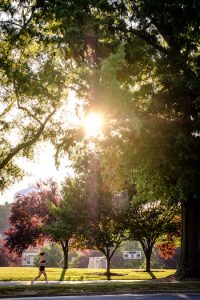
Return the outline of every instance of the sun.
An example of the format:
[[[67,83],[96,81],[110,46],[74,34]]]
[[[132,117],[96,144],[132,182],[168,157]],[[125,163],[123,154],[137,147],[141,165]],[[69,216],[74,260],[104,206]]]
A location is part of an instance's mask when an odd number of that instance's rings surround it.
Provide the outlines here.
[[[91,113],[90,113],[84,118],[83,125],[84,130],[87,137],[91,138],[95,138],[101,135],[102,134],[103,124],[103,117],[99,114],[93,112]]]

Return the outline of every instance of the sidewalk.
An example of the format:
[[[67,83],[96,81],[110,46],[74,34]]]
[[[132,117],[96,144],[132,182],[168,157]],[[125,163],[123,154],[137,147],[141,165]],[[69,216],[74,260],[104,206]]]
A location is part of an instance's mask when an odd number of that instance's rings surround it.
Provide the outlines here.
[[[72,285],[85,283],[83,284],[99,284],[104,283],[117,282],[127,283],[136,282],[140,282],[144,281],[145,282],[147,280],[101,280],[87,281],[81,280],[83,281],[48,281],[48,285],[58,285],[67,284]],[[31,285],[31,281],[0,281],[0,286],[18,286],[25,285],[23,286]],[[35,281],[33,285],[47,285],[45,281]]]

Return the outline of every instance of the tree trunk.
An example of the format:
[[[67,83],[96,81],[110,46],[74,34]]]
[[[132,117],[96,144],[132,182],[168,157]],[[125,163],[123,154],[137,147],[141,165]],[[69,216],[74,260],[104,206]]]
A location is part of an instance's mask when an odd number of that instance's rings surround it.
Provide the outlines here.
[[[146,267],[145,271],[148,272],[152,271],[151,270],[151,260],[152,248],[151,251],[147,251],[145,254],[146,260]]]
[[[191,198],[182,205],[182,237],[181,254],[180,263],[177,271],[176,276],[180,278],[200,278],[200,200]]]
[[[61,244],[63,252],[64,262],[63,269],[68,269],[68,255],[69,249],[68,245],[69,241],[68,240],[64,242],[61,242]]]
[[[107,265],[106,268],[106,272],[107,280],[110,280],[111,278],[110,266],[111,260],[110,256],[106,256]]]
[[[146,267],[145,271],[148,272],[152,271],[151,270],[151,257],[153,246],[154,243],[150,241],[145,239],[146,240],[141,240],[140,242],[142,246],[145,256],[146,260]]]

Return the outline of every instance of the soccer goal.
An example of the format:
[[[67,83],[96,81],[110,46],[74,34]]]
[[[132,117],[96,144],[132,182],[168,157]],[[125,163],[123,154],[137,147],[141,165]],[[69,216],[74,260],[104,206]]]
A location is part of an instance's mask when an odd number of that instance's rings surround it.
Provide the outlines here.
[[[103,269],[107,267],[107,265],[106,258],[104,257],[89,257],[89,261],[88,268],[91,269]]]

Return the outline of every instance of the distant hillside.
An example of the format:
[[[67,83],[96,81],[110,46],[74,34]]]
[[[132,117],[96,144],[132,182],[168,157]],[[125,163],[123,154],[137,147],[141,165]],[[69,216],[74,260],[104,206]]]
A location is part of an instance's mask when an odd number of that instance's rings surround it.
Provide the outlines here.
[[[9,217],[12,204],[10,204],[6,202],[5,205],[0,205],[0,231],[2,231],[8,228],[9,226],[9,220],[8,222]]]

